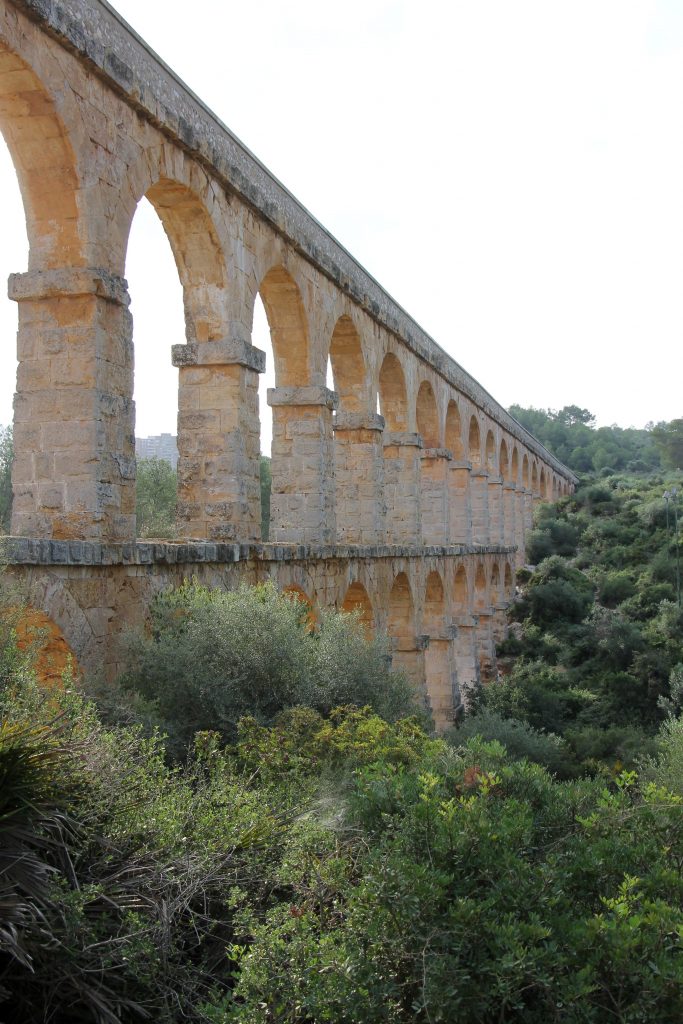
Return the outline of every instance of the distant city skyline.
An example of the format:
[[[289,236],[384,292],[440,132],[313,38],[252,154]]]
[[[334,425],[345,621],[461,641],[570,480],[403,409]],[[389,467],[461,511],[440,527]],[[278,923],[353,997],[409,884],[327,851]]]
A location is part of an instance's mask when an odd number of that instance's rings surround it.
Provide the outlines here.
[[[189,20],[186,6],[175,0],[115,0],[114,5],[133,27],[437,341],[504,406],[587,407],[600,423],[639,426],[683,414],[680,390],[683,311],[683,6],[670,0],[576,0],[572,5],[548,4],[546,0],[492,0],[487,4],[350,0],[344,11],[298,0],[284,8],[272,0],[234,7],[196,0]],[[184,340],[182,293],[169,245],[153,209],[144,201],[134,219],[126,267],[135,325],[137,436],[176,432],[177,373],[170,364],[170,346]],[[26,268],[26,241],[18,184],[4,144],[0,144],[0,182],[3,192],[0,276]],[[0,423],[10,422],[15,376],[16,308],[0,297]],[[270,355],[268,329],[257,317],[253,341]],[[265,393],[272,377],[261,381],[264,452],[269,448]]]

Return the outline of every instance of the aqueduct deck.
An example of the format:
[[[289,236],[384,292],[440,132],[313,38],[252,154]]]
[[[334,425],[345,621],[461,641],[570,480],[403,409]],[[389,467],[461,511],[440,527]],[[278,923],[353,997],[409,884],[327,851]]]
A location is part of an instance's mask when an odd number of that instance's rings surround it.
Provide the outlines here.
[[[361,607],[367,622],[393,635],[397,658],[426,689],[440,723],[452,712],[457,686],[471,682],[492,657],[535,503],[569,492],[575,479],[416,324],[102,0],[0,0],[0,127],[15,164],[25,208],[30,250],[28,271],[10,277],[9,294],[19,304],[13,519],[7,557],[30,582],[34,600],[53,616],[84,666],[115,665],[115,637],[126,623],[139,619],[153,590],[189,574],[217,585],[267,578],[303,593],[314,606]],[[130,226],[142,196],[154,205],[172,246],[184,295],[187,343],[173,348],[178,369],[178,543],[136,544],[132,321],[124,269]],[[260,543],[258,374],[264,370],[264,354],[251,344],[255,296],[263,299],[271,332],[277,386],[267,396],[273,411],[271,530],[269,545]],[[335,390],[326,387],[328,358]]]

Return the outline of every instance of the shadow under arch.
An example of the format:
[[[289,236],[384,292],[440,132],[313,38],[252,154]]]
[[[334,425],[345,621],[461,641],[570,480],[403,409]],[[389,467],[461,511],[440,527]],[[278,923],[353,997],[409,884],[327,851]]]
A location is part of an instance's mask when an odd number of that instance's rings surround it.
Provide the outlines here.
[[[459,565],[455,573],[453,589],[453,597],[455,606],[459,615],[463,615],[468,613],[470,608],[469,588],[466,569],[464,565]]]
[[[332,369],[335,390],[339,396],[340,411],[358,413],[366,412],[367,378],[365,361],[360,337],[352,318],[346,314],[339,317],[335,325],[330,343],[329,356]]]
[[[510,478],[510,469],[508,449],[505,439],[501,439],[499,454],[499,468],[500,474],[505,482],[509,482]]]
[[[483,563],[479,562],[476,569],[474,583],[474,607],[476,611],[480,611],[486,609],[488,605],[487,583],[485,569]]]
[[[374,635],[375,627],[374,615],[371,601],[366,589],[360,581],[354,581],[347,589],[341,608],[345,612],[358,612],[359,620],[365,631],[366,635],[370,637]]]
[[[406,390],[405,375],[400,361],[397,356],[389,351],[385,356],[379,373],[379,395],[380,411],[385,421],[388,430],[394,432],[403,432],[408,430],[407,394]]]
[[[28,63],[0,41],[0,132],[5,140],[16,172],[24,205],[29,243],[29,269],[57,269],[65,267],[79,267],[85,264],[84,248],[87,237],[86,225],[80,215],[77,197],[80,184],[75,153],[66,127],[48,90]]]
[[[486,468],[489,473],[495,475],[496,473],[496,458],[495,441],[493,433],[490,429],[486,436]]]
[[[507,601],[511,600],[514,595],[514,576],[512,568],[509,562],[505,561],[504,580],[504,597]]]
[[[387,620],[387,632],[394,641],[396,652],[411,652],[415,650],[415,639],[416,633],[414,603],[410,584],[406,574],[402,572],[395,577],[389,597]]]
[[[479,424],[476,416],[471,415],[468,434],[468,449],[469,459],[473,468],[477,468],[481,466],[482,457],[481,448],[481,438]]]
[[[515,445],[512,452],[511,465],[511,480],[514,484],[518,484],[519,476],[519,452],[517,446]]]
[[[310,348],[307,318],[299,286],[289,272],[282,266],[275,266],[270,269],[261,280],[258,290],[264,306],[270,331],[273,354],[276,388],[310,385]]]
[[[429,573],[426,582],[423,621],[423,626],[426,632],[433,636],[440,634],[444,630],[445,599],[444,588],[441,576],[438,571],[434,570]]]
[[[491,573],[490,594],[490,599],[492,604],[495,604],[501,600],[501,578],[500,571],[497,561],[493,565]]]
[[[464,448],[462,438],[462,426],[460,412],[457,403],[450,399],[447,410],[445,428],[445,446],[452,452],[455,459],[461,461],[464,457]]]
[[[432,386],[428,381],[422,381],[419,388],[416,403],[416,418],[418,432],[422,437],[425,448],[440,448],[439,421],[436,400]]]

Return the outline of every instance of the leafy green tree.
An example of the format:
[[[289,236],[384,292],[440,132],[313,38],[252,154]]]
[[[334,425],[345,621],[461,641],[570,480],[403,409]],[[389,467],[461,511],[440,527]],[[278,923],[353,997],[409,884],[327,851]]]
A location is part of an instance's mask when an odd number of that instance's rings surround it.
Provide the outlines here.
[[[11,472],[13,457],[13,434],[11,426],[5,427],[0,426],[0,530],[5,533],[9,533],[11,524],[12,494]]]
[[[175,518],[177,498],[177,473],[166,460],[153,458],[151,459],[139,459],[137,463],[136,500],[137,533],[139,537],[172,538],[175,534]]]
[[[574,405],[566,406],[560,410],[525,408],[513,404],[508,411],[570,468],[578,473],[628,469],[632,471],[645,471],[660,467],[660,458],[653,431],[649,429],[622,428],[616,425],[595,428],[595,418],[590,411]]]
[[[151,606],[152,633],[131,634],[127,645],[127,666],[120,685],[154,703],[178,754],[186,749],[196,731],[214,728],[227,740],[235,739],[239,719],[248,714],[265,724],[286,708],[304,704],[327,714],[337,705],[368,705],[390,720],[417,711],[414,693],[406,678],[390,669],[389,651],[385,638],[368,639],[356,614],[326,613],[314,624],[306,605],[269,584],[252,587],[243,585],[233,592],[210,590],[193,583],[160,595]]]
[[[683,469],[683,417],[667,422],[658,423],[652,430],[652,436],[659,451],[663,463],[671,469]]]

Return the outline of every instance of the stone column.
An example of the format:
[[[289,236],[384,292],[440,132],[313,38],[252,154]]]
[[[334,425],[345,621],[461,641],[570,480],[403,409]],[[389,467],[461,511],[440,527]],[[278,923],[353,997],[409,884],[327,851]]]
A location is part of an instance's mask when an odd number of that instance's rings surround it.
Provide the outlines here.
[[[526,527],[525,523],[526,507],[525,489],[522,484],[517,484],[515,494],[515,542],[517,546],[517,550],[515,558],[515,563],[517,568],[521,567],[525,562],[526,558],[525,547],[525,543]]]
[[[178,486],[177,531],[179,540],[193,538],[216,541],[254,541],[260,539],[260,508],[258,374],[265,370],[265,354],[243,338],[234,338],[172,346],[173,364],[179,368],[178,429]]]
[[[422,448],[422,440],[419,434],[404,432],[390,432],[384,434],[384,467],[386,514],[386,542],[391,545],[421,545],[420,504],[420,452]]]
[[[421,454],[420,494],[421,506],[422,540],[425,545],[443,546],[449,544],[449,514],[448,501],[449,465],[452,460],[452,452],[446,449],[430,448],[423,450]]]
[[[496,667],[495,644],[493,630],[493,607],[483,609],[477,609],[475,618],[477,618],[476,633],[477,654],[479,667],[479,677],[483,685],[495,676]]]
[[[524,516],[524,523],[525,531],[531,530],[533,526],[533,520],[534,500],[532,491],[529,489],[525,489],[524,494],[524,507],[525,511]]]
[[[458,691],[454,643],[456,626],[450,625],[440,632],[429,636],[429,643],[425,650],[425,669],[426,687],[435,727],[438,732],[442,732],[454,722],[455,696]]]
[[[449,538],[448,543],[468,545],[472,543],[472,511],[470,485],[471,462],[450,462],[449,469]]]
[[[337,403],[337,394],[322,386],[268,388],[267,400],[273,411],[271,518],[270,541],[320,545],[334,543],[336,534],[334,510],[334,443],[332,429],[332,413]]]
[[[335,501],[337,540],[343,544],[377,545],[384,542],[386,509],[384,502],[384,459],[382,437],[385,419],[377,414],[352,413],[341,411],[335,414],[333,421],[335,448]]]
[[[504,518],[503,493],[503,482],[502,477],[497,477],[489,476],[487,483],[488,495],[489,524],[489,543],[497,546],[503,544]]]
[[[514,483],[506,482],[503,485],[503,509],[504,513],[503,526],[503,545],[511,547],[517,545],[516,528],[516,487]]]
[[[12,532],[16,534],[44,538],[115,542],[132,541],[135,536],[135,474],[132,325],[126,281],[104,270],[90,267],[69,267],[10,275],[8,296],[19,303],[17,392],[15,398]]]
[[[491,629],[494,648],[506,638],[507,634],[507,603],[503,601],[499,601],[492,607]]]
[[[490,543],[490,530],[488,500],[488,472],[484,469],[478,468],[472,470],[470,477],[472,512],[472,544],[485,545]]]
[[[462,615],[454,619],[455,630],[454,653],[457,681],[463,702],[467,705],[468,694],[476,687],[479,681],[479,664],[477,654],[476,632],[477,622],[476,616]]]
[[[427,701],[427,694],[425,682],[425,652],[429,644],[429,637],[424,635],[412,636],[402,635],[393,639],[392,662],[392,667],[406,675],[413,685],[417,693]]]

